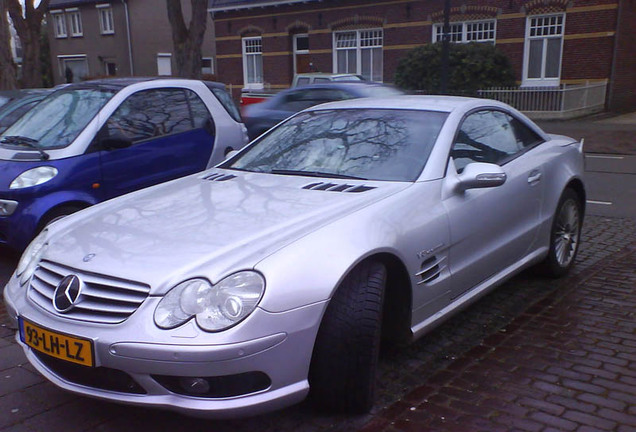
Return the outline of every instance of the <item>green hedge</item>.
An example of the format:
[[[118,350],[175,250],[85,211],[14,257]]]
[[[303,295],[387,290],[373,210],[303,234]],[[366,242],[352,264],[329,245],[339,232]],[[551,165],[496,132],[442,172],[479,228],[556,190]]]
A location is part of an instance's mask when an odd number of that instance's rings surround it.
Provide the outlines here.
[[[498,50],[494,45],[483,43],[474,43],[462,44],[450,43],[449,48],[449,77],[446,90],[450,93],[472,93],[481,88],[509,86],[515,86],[515,73],[507,56]],[[435,43],[426,45],[413,49],[402,58],[397,67],[394,81],[396,85],[408,90],[417,90],[435,94],[440,93],[441,89],[441,63],[442,43]]]

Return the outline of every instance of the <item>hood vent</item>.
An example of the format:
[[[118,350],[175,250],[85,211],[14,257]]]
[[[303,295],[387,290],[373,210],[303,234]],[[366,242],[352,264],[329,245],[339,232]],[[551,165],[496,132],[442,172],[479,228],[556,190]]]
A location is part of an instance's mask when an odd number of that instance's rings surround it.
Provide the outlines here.
[[[230,180],[237,177],[235,175],[227,174],[215,173],[213,173],[206,176],[202,177],[203,179],[211,181],[223,181]]]
[[[303,189],[316,190],[338,192],[345,192],[356,193],[365,192],[369,190],[375,189],[375,187],[360,185],[341,184],[331,183],[317,182],[319,183],[314,183],[304,186]]]
[[[421,268],[422,270],[415,275],[421,278],[421,280],[417,282],[418,285],[430,283],[439,277],[441,273],[446,267],[445,260],[445,256],[438,259],[436,256],[434,256],[427,259],[422,263]]]

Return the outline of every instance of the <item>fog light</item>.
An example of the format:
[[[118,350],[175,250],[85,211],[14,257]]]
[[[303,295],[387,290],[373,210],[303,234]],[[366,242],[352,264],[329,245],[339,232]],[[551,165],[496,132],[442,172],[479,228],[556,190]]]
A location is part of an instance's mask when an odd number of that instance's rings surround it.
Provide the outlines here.
[[[179,381],[179,383],[183,389],[185,391],[189,394],[200,395],[209,393],[210,386],[207,380],[203,378],[193,377],[182,377]]]
[[[0,216],[9,216],[14,213],[15,210],[18,204],[18,202],[10,200],[0,200]]]

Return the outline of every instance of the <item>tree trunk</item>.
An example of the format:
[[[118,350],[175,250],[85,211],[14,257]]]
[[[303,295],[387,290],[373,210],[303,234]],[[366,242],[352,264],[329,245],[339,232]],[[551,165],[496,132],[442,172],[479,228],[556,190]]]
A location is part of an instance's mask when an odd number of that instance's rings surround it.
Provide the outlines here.
[[[10,90],[18,88],[17,75],[17,69],[13,59],[12,51],[11,51],[9,23],[4,0],[0,0],[0,90]]]
[[[185,25],[181,3],[181,0],[166,0],[168,16],[171,26],[174,51],[174,57],[176,65],[176,71],[175,75],[180,77],[197,79],[201,78],[201,48],[207,24],[207,0],[190,0],[191,4],[191,19],[188,27]]]
[[[0,0],[5,3],[21,42],[23,50],[22,73],[22,87],[31,88],[42,87],[43,83],[42,77],[41,62],[39,55],[41,42],[40,35],[43,17],[48,7],[49,0],[41,0],[37,8],[34,7],[34,0],[25,0],[24,10],[19,0]]]

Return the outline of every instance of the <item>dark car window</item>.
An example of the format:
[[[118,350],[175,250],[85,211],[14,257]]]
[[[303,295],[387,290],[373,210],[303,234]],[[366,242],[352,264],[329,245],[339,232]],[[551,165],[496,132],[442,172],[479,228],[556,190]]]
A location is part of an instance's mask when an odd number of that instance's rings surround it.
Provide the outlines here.
[[[208,127],[210,123],[208,122],[211,120],[211,116],[207,108],[204,103],[197,94],[190,90],[186,90],[186,95],[190,109],[190,115],[192,116],[194,128],[196,129],[201,128]]]
[[[256,172],[289,173],[319,173],[326,176],[347,176],[366,179],[393,181],[414,181],[426,163],[447,114],[438,112],[414,110],[373,109],[340,109],[310,111],[295,116],[276,127],[269,133],[254,141],[248,149],[224,167]]]
[[[219,88],[214,88],[208,87],[219,101],[231,117],[236,121],[240,123],[242,122],[240,112],[238,108],[232,99],[229,93],[223,89]]]
[[[519,120],[513,117],[509,117],[510,122],[512,126],[519,145],[525,148],[529,148],[541,143],[544,141],[538,134],[524,124]]]
[[[509,116],[502,112],[493,110],[486,110],[473,113],[467,116],[462,123],[456,137],[451,153],[458,171],[462,170],[469,162],[485,162],[497,164],[503,163],[519,152],[522,148],[509,121]]]
[[[297,79],[297,86],[299,86],[306,85],[310,83],[310,79],[307,77],[302,77]]]
[[[293,112],[297,112],[315,105],[328,102],[353,98],[353,96],[346,92],[335,89],[326,89],[308,89],[290,93],[285,97],[280,106],[281,110]]]
[[[0,132],[4,131],[6,128],[12,124],[41,100],[35,99],[22,104],[18,106],[11,110],[7,110],[7,112],[0,113]]]
[[[107,134],[111,137],[120,134],[134,142],[161,136],[185,132],[192,129],[203,126],[209,117],[207,110],[196,94],[187,89],[153,89],[135,93],[126,99],[112,115],[106,123]]]

